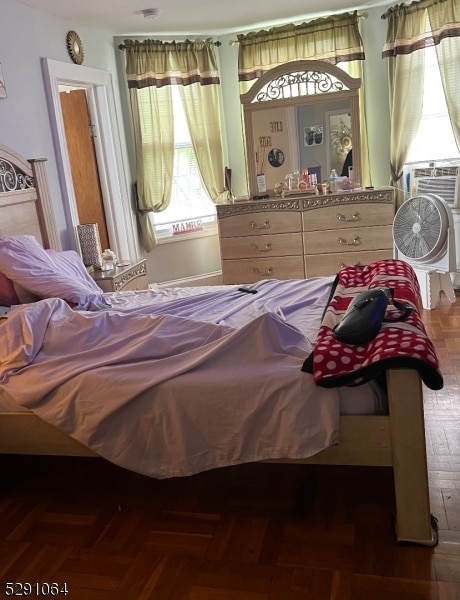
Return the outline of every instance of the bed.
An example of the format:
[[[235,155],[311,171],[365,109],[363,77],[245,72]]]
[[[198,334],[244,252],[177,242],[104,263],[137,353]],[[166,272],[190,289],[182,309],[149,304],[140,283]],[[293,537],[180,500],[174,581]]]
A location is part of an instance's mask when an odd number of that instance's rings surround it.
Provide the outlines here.
[[[312,464],[393,467],[396,505],[395,530],[397,541],[431,546],[438,540],[430,511],[423,406],[423,384],[420,370],[399,367],[386,369],[386,414],[338,414],[338,440],[334,427],[321,442],[323,449],[307,452],[308,456],[299,458],[263,456],[263,460]],[[26,160],[8,148],[0,146],[0,236],[31,236],[44,248],[61,250],[46,179],[46,160]],[[225,367],[226,347],[246,350],[237,352],[240,359],[247,352],[260,353],[260,344],[251,351],[256,329],[261,330],[267,341],[260,357],[265,369],[259,376],[286,383],[286,391],[295,395],[298,391],[290,376],[310,350],[302,340],[293,342],[289,339],[288,346],[296,346],[286,359],[284,349],[277,346],[280,329],[284,333],[291,326],[264,312],[252,322],[245,320],[245,326],[235,330],[232,323],[214,326],[209,319],[197,323],[197,337],[192,339],[185,350],[195,356],[198,348],[210,342],[217,350],[221,369]],[[27,407],[6,403],[0,414],[0,452],[6,454],[33,454],[75,456],[97,456],[101,455],[50,423],[35,408]],[[118,319],[129,299],[139,303],[137,294],[143,295],[138,307],[140,329],[145,316],[146,296],[155,296],[155,291],[127,292],[103,296],[117,309],[90,313],[92,318],[105,318],[114,313],[113,332],[120,326]],[[28,306],[27,323],[43,323],[44,314],[56,319],[80,318],[76,311],[60,299],[50,298]],[[179,308],[193,296],[206,296],[212,300],[227,292],[227,285],[213,289],[178,291],[172,292]],[[178,334],[182,317],[178,313],[162,316],[162,326],[172,327],[179,344],[184,341]],[[335,393],[331,386],[316,386],[314,397],[328,399],[328,392]],[[327,278],[315,281],[319,292],[323,298],[332,282]],[[240,302],[247,305],[253,295],[230,287]],[[277,365],[270,354],[272,342],[276,352],[284,353]],[[314,316],[318,320],[326,305],[316,303]],[[211,398],[217,389],[211,381],[206,391]],[[208,413],[212,423],[219,421],[218,416]],[[319,413],[323,410],[323,402],[315,403]],[[278,285],[269,281],[262,282],[262,286]],[[263,297],[264,289],[259,289],[257,299]],[[102,389],[97,382],[94,396]],[[158,292],[165,302],[167,292]],[[274,420],[266,419],[272,429]],[[4,392],[8,386],[0,386],[0,392]],[[22,308],[16,311],[23,319]],[[228,368],[231,374],[232,365],[229,361]],[[10,395],[1,393],[5,399]],[[190,327],[189,321],[182,324]],[[173,394],[180,391],[173,388]],[[280,410],[275,403],[274,410]]]

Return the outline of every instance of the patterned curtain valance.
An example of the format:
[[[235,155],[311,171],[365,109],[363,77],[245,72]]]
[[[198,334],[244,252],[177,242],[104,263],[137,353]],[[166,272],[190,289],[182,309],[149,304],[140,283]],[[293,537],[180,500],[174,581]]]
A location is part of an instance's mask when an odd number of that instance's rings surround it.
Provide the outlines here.
[[[236,36],[239,42],[239,81],[249,81],[258,78],[268,70],[283,63],[301,59],[311,59],[327,61],[333,64],[344,61],[364,60],[364,50],[358,26],[359,17],[356,11],[352,14],[348,13],[319,19],[298,25],[290,24],[270,29]]]
[[[128,88],[135,88],[140,89],[148,87],[160,88],[170,85],[187,86],[196,83],[203,85],[219,84],[220,82],[214,50],[214,42],[210,39],[180,42],[165,42],[157,40],[124,40],[124,47],[126,54],[126,73]]]
[[[388,19],[388,27],[387,40],[382,52],[382,58],[394,57],[398,55],[409,54],[430,46],[437,45],[444,39],[449,38],[460,37],[460,2],[456,0],[422,0],[406,4],[395,5],[382,15],[382,19]],[[410,20],[402,20],[409,15],[413,16]]]

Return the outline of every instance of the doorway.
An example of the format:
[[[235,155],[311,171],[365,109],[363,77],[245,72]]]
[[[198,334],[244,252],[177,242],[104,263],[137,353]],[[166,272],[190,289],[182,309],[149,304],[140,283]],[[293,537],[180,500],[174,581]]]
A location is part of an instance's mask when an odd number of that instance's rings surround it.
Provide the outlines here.
[[[97,223],[101,245],[103,249],[110,247],[96,156],[93,138],[96,134],[91,122],[87,104],[86,93],[84,89],[60,89],[60,99],[67,147],[79,222],[80,224]]]
[[[76,226],[80,223],[65,129],[60,93],[62,86],[84,90],[91,122],[97,132],[97,136],[93,138],[95,156],[108,239],[108,244],[122,260],[134,260],[142,257],[138,241],[135,216],[131,208],[129,186],[126,177],[125,162],[118,133],[115,103],[110,73],[102,70],[52,60],[43,58],[42,67],[56,152],[57,163],[68,230],[72,232],[76,250],[80,248]]]

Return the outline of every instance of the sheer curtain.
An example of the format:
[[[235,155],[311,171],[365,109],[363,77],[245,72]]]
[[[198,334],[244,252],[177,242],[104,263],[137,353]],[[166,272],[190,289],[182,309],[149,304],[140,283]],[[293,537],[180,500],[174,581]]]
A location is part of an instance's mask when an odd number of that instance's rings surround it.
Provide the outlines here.
[[[137,206],[143,244],[148,252],[156,245],[154,229],[149,218],[149,213],[164,210],[170,203],[174,157],[174,136],[171,85],[179,86],[189,129],[203,182],[211,199],[215,202],[220,202],[227,198],[222,142],[219,100],[219,88],[220,82],[214,50],[214,43],[210,40],[203,41],[165,42],[154,40],[139,41],[125,40],[126,60],[126,74],[131,108],[136,156],[137,180]]]
[[[449,0],[443,3],[433,4],[427,8],[428,16],[431,27],[431,31],[436,48],[438,62],[450,119],[457,145],[460,151],[460,34],[460,2],[456,0]]]
[[[436,44],[439,64],[449,112],[456,139],[459,145],[460,85],[458,75],[458,62],[460,54],[460,26],[458,0],[424,0],[408,5],[397,5],[381,16],[388,19],[387,40],[381,56],[388,59],[390,114],[390,161],[391,177],[390,184],[396,188],[398,207],[403,200],[401,180],[404,165],[412,142],[418,129],[423,111],[424,61],[424,48]]]
[[[255,81],[271,68],[290,61],[301,59],[310,59],[326,61],[341,67],[354,77],[363,78],[362,62],[365,58],[362,41],[358,26],[360,17],[356,11],[352,13],[347,13],[319,19],[298,25],[288,25],[237,36],[239,43],[238,71],[241,94],[247,92]],[[370,178],[364,96],[365,88],[364,83],[360,90],[360,115],[362,179],[364,184],[370,184]]]

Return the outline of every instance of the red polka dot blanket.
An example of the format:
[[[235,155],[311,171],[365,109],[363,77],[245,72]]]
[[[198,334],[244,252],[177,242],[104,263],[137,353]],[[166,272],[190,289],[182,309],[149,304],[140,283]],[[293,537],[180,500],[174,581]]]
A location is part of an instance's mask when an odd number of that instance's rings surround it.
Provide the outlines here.
[[[313,374],[315,383],[322,387],[330,387],[359,385],[377,377],[390,368],[408,368],[417,370],[425,384],[430,388],[435,390],[443,388],[443,381],[434,347],[427,335],[419,311],[420,288],[415,272],[407,262],[396,260],[382,260],[363,266],[348,266],[340,270],[335,280],[328,303],[326,307],[313,351],[304,363],[302,370]],[[355,295],[366,290],[382,286],[394,289],[394,300],[411,305],[414,309],[405,321],[394,321],[399,312],[391,303],[388,307],[386,315],[390,321],[384,323],[375,337],[364,345],[351,345],[338,341],[332,329],[342,318]]]

